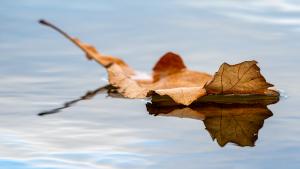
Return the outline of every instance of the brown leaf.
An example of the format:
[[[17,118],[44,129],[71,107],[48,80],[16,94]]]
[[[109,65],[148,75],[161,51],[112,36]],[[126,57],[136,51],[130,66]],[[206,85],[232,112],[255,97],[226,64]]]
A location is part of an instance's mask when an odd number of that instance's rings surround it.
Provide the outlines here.
[[[255,61],[248,61],[235,65],[229,65],[224,63],[214,77],[206,73],[188,70],[183,61],[179,55],[171,52],[169,52],[162,56],[153,68],[152,76],[148,79],[138,79],[138,72],[129,67],[123,60],[113,56],[108,56],[100,54],[96,49],[96,48],[88,44],[82,43],[79,39],[71,37],[67,34],[55,26],[43,20],[39,22],[50,27],[51,27],[59,32],[64,36],[71,41],[85,52],[88,59],[94,60],[106,68],[108,74],[108,78],[111,85],[117,88],[117,91],[125,97],[132,98],[144,98],[148,95],[155,94],[161,96],[169,96],[172,100],[178,104],[189,105],[207,94],[260,94],[269,95],[271,92],[267,88],[273,85],[267,83],[260,73]]]
[[[230,65],[224,62],[219,69],[215,74],[212,81],[208,85],[204,86],[208,93],[213,94],[264,94],[267,89],[273,85],[266,82],[265,78],[261,75],[259,67],[256,64],[258,63],[255,61],[247,61],[234,65]]]

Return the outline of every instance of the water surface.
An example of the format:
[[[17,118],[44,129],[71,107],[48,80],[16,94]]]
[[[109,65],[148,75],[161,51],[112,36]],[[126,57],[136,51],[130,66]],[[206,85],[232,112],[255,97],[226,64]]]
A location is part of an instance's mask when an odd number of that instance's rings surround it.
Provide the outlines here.
[[[188,169],[205,168],[300,168],[300,134],[298,108],[300,97],[299,79],[300,19],[300,4],[296,1],[279,0],[271,1],[267,0],[246,2],[237,0],[212,2],[191,0],[185,1],[111,1],[56,0],[48,1],[29,0],[16,2],[8,0],[2,0],[0,7],[0,127],[0,168],[33,169],[64,169],[89,168],[93,169],[146,168],[184,168]],[[79,97],[106,84],[106,71],[95,63],[86,60],[83,53],[72,44],[53,31],[37,24],[39,18],[44,18],[55,23],[71,34],[98,47],[100,52],[121,57],[135,68],[144,71],[150,71],[156,60],[167,51],[173,51],[182,55],[187,65],[192,69],[204,71],[213,74],[224,61],[232,64],[247,60],[257,60],[266,79],[285,92],[279,103],[267,107],[273,115],[263,116],[263,125],[260,129],[254,146],[241,147],[231,142],[222,147],[211,136],[205,122],[191,118],[184,118],[149,115],[145,100],[133,100],[107,97],[107,94],[97,94],[92,99],[79,102],[73,106],[51,115],[37,116],[39,112],[59,107],[64,103]]]

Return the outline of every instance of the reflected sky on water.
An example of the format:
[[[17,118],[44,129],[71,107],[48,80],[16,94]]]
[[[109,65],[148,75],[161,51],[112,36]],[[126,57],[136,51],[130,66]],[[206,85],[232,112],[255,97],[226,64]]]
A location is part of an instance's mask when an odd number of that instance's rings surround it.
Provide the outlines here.
[[[0,122],[0,168],[33,169],[64,169],[99,168],[103,169],[136,168],[185,168],[189,169],[200,168],[300,168],[300,136],[298,108],[300,88],[298,87],[299,81],[300,17],[300,3],[296,1],[278,0],[246,1],[198,1],[194,0],[180,1],[116,1],[91,0],[41,1],[36,0],[18,1],[2,0],[0,7]],[[109,97],[105,94],[96,94],[93,99],[81,101],[74,105],[57,113],[45,116],[37,116],[39,112],[59,107],[66,102],[77,98],[107,83],[105,70],[94,62],[87,61],[82,52],[71,43],[55,32],[38,24],[37,21],[42,18],[51,21],[72,35],[96,46],[101,53],[119,56],[135,68],[144,71],[150,71],[156,60],[166,52],[173,51],[180,54],[191,69],[204,71],[213,74],[224,61],[232,64],[247,60],[257,60],[264,76],[284,94],[279,103],[267,107],[274,115],[265,119],[263,126],[259,131],[254,147],[240,147],[230,143],[221,148],[216,140],[213,141],[205,123],[194,119],[148,115],[145,100],[133,100]]]

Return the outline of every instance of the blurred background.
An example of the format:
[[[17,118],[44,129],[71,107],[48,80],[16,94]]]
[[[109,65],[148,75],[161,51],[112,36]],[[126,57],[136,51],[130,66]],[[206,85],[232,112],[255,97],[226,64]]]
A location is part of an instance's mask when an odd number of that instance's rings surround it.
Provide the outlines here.
[[[299,84],[300,14],[300,2],[295,0],[261,0],[247,1],[237,0],[203,1],[191,0],[181,1],[177,0],[127,1],[113,0],[109,1],[99,0],[84,1],[80,0],[51,1],[29,0],[19,1],[1,0],[0,13],[0,168],[34,169],[89,168],[183,168],[191,169],[201,167],[210,168],[300,168],[300,134],[298,109],[300,88]],[[168,51],[172,51],[181,55],[189,68],[213,74],[223,62],[233,64],[246,60],[257,60],[264,76],[280,90],[282,96],[280,102],[268,107],[274,114],[264,122],[264,126],[259,132],[255,147],[241,147],[229,144],[222,148],[212,140],[203,123],[198,120],[169,117],[156,117],[148,115],[144,100],[113,99],[104,95],[98,95],[91,100],[84,101],[59,113],[41,117],[37,113],[57,107],[70,100],[75,99],[107,83],[105,70],[94,62],[87,61],[82,51],[52,30],[38,24],[38,19],[46,19],[82,41],[92,44],[102,53],[117,56],[123,59],[134,68],[148,73],[158,58]]]

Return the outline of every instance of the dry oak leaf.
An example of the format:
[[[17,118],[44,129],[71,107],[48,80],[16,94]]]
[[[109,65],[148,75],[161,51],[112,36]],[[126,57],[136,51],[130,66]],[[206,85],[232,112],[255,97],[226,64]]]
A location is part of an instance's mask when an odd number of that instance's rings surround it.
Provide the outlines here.
[[[207,93],[212,94],[265,94],[269,87],[274,86],[271,84],[266,82],[265,78],[260,74],[260,69],[257,65],[257,61],[245,61],[238,64],[232,65],[226,64],[228,63],[223,63],[219,69],[215,74],[212,81],[205,86]]]

